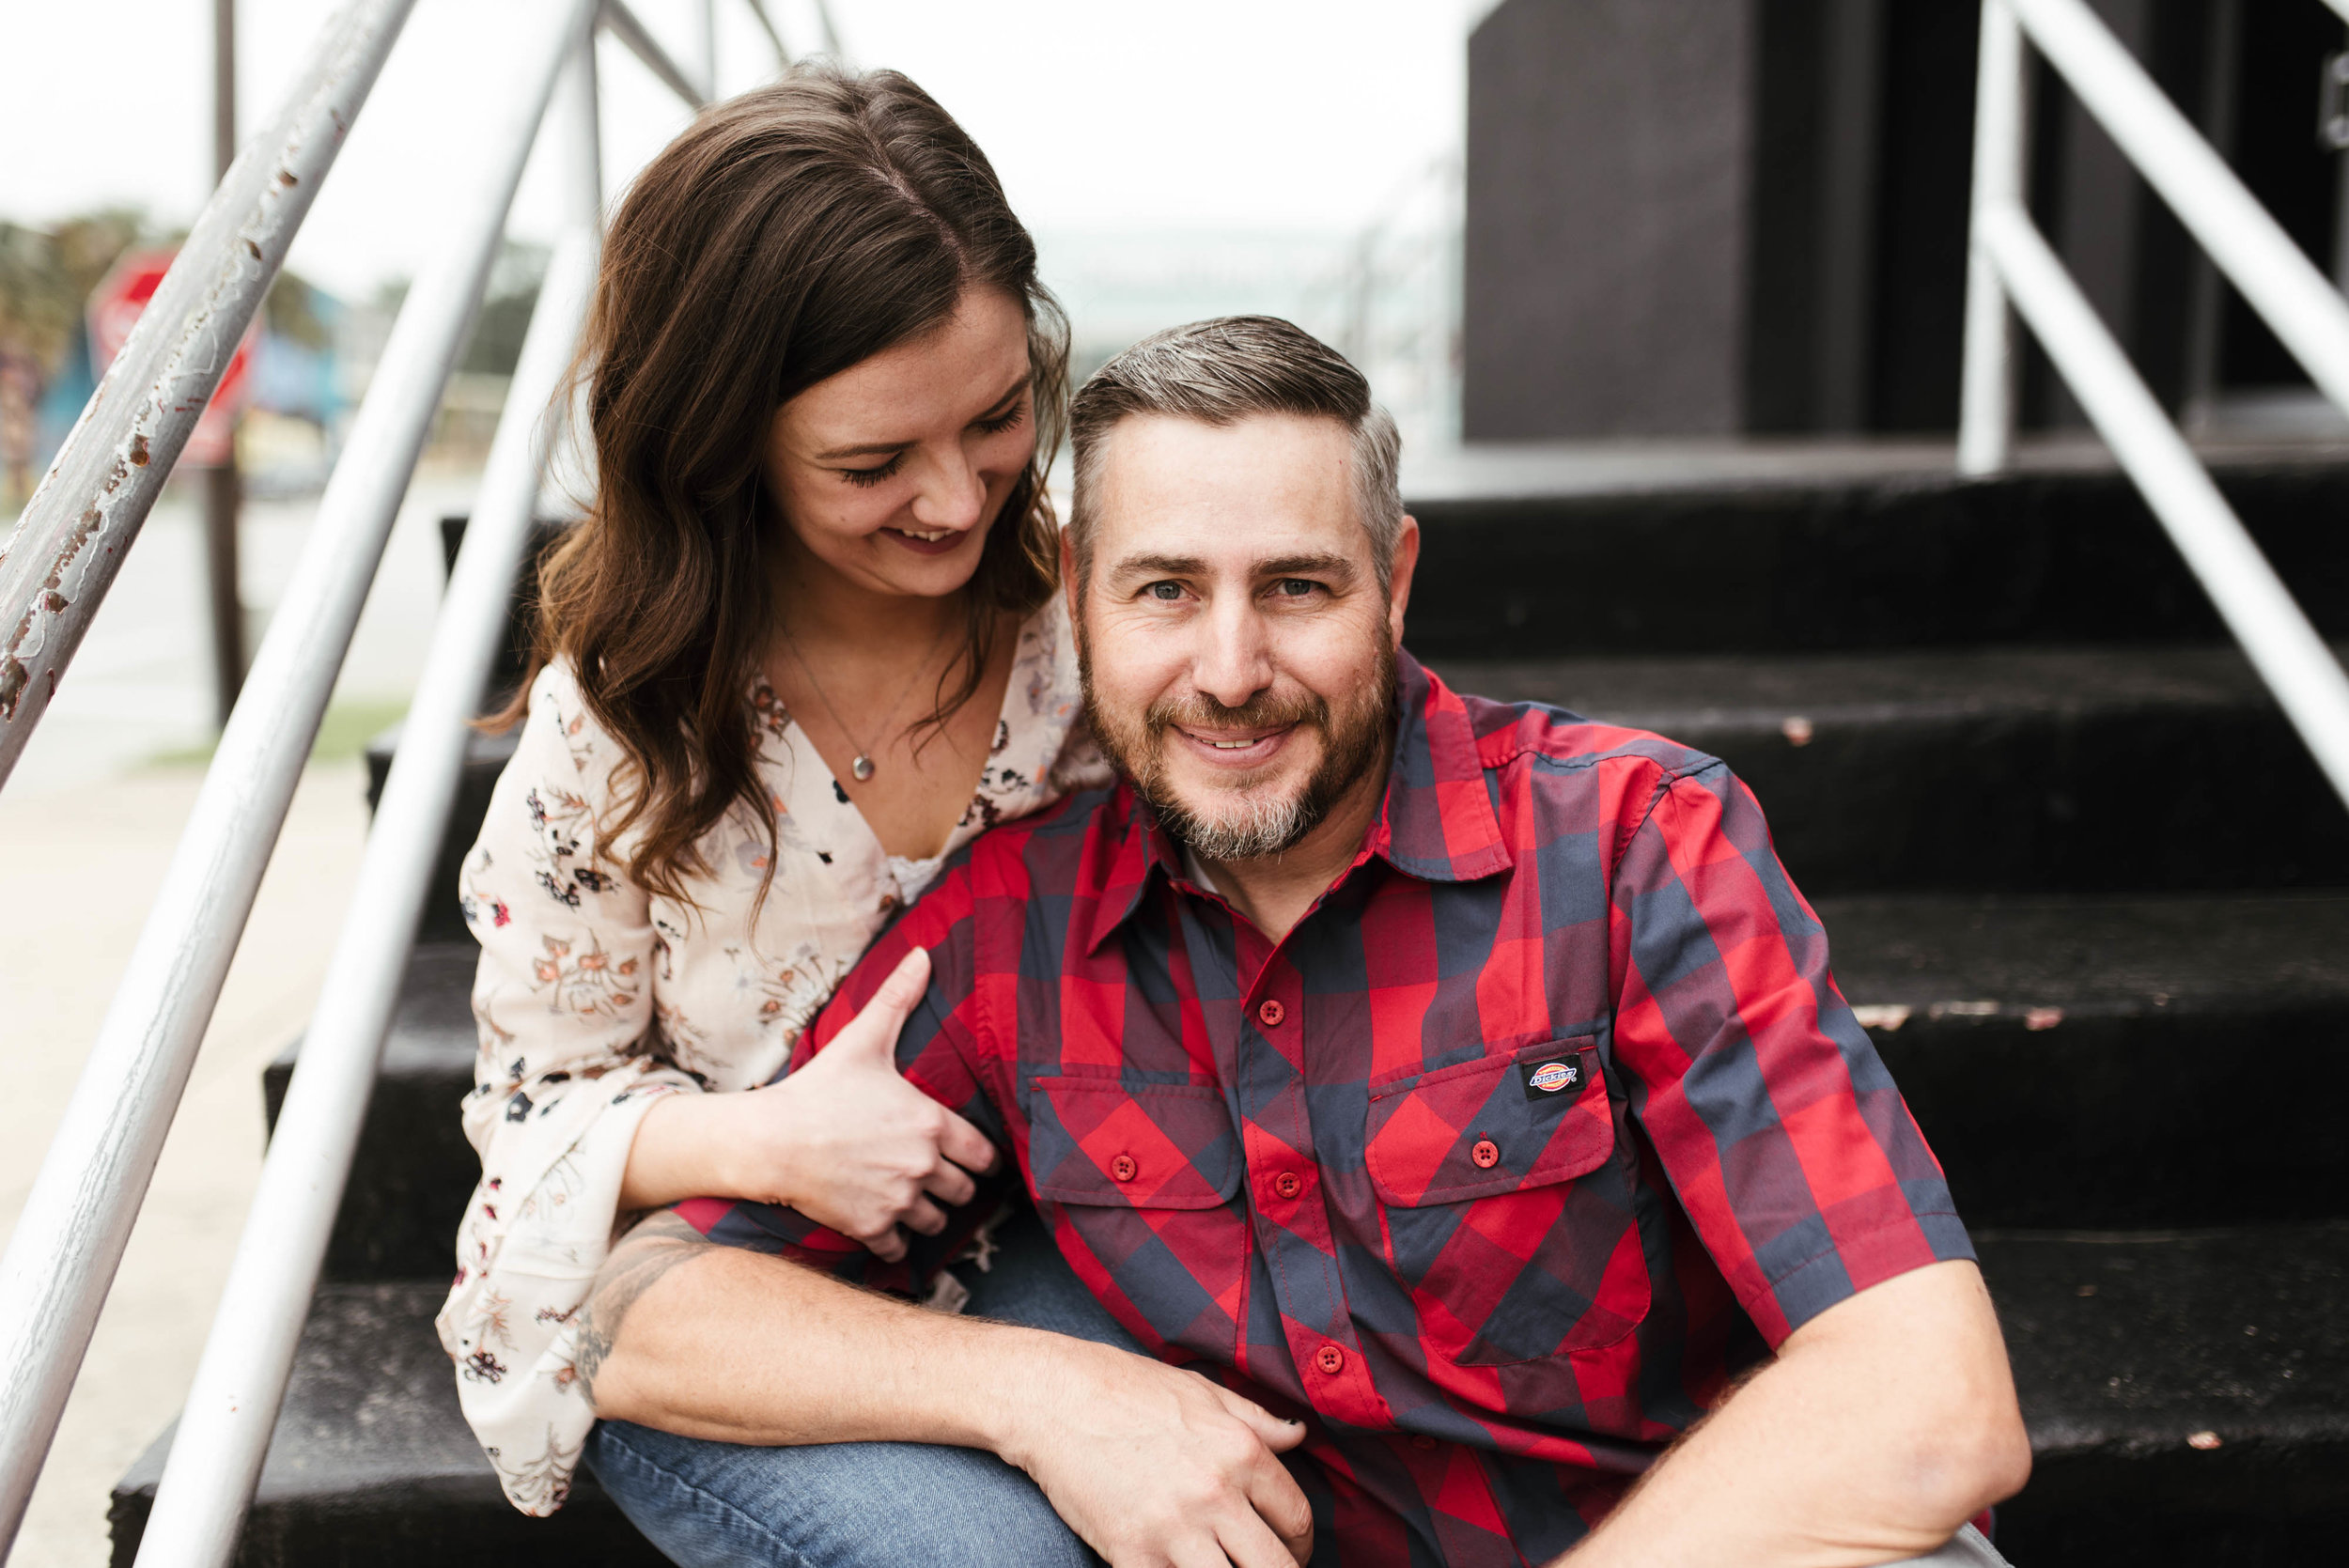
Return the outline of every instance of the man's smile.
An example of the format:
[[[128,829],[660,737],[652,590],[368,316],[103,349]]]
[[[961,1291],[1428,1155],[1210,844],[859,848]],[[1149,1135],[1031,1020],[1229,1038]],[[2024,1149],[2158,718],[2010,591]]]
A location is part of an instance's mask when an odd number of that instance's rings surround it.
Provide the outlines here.
[[[1298,725],[1294,722],[1279,726],[1233,729],[1197,727],[1177,724],[1170,727],[1191,744],[1186,749],[1211,766],[1237,770],[1260,767],[1273,758]]]

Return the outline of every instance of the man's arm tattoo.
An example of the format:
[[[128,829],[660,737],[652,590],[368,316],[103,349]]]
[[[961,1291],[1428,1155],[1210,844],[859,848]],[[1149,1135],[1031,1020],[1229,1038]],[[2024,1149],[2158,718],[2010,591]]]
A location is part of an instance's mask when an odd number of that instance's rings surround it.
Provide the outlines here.
[[[597,1273],[580,1317],[572,1364],[580,1386],[591,1405],[595,1403],[594,1379],[610,1355],[629,1310],[645,1292],[673,1269],[715,1247],[676,1213],[664,1211],[644,1220],[618,1244]]]

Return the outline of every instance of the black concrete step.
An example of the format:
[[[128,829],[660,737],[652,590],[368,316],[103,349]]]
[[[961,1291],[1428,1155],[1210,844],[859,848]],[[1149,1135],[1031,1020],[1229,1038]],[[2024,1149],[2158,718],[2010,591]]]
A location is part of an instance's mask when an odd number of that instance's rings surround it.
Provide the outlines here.
[[[2349,1223],[2176,1233],[1984,1234],[1977,1237],[1985,1274],[1999,1310],[2036,1457],[2031,1483],[1999,1512],[1999,1546],[2018,1564],[2190,1564],[2197,1568],[2295,1568],[2341,1560],[2349,1532]]]
[[[1494,661],[1439,657],[1428,660],[1455,689],[1498,699],[1540,701],[1664,735],[1729,761],[1766,807],[1780,853],[1808,893],[1910,890],[2029,891],[2258,887],[2349,883],[2349,816],[2248,663],[2232,646],[2188,644],[1641,658],[1587,657]]]
[[[520,737],[520,726],[503,733],[470,732],[449,823],[437,852],[428,896],[419,919],[419,942],[467,942],[471,939],[459,905],[459,877],[462,863],[479,832],[496,781],[513,753]],[[398,742],[401,727],[396,723],[377,736],[366,749],[368,774],[367,800],[371,812],[380,800]]]
[[[2349,1216],[2349,893],[2080,898],[1823,898],[1815,907],[1829,934],[1834,970],[1944,1165],[1961,1213],[1975,1226],[2092,1227],[2182,1226]]]
[[[455,1234],[480,1168],[459,1121],[459,1104],[472,1088],[476,1035],[469,998],[480,950],[467,938],[459,942],[419,945],[408,965],[350,1175],[323,1265],[324,1278],[333,1281],[449,1276],[455,1270]],[[265,1117],[272,1129],[301,1046],[298,1039],[264,1068]]]
[[[1501,658],[1581,653],[1639,654],[2215,639],[2224,635],[2203,595],[2126,479],[2108,467],[1959,480],[1948,466],[1885,471],[1803,460],[1798,453],[1773,466],[1695,467],[1675,477],[1670,460],[1589,464],[1591,482],[1537,473],[1526,484],[1419,483],[1407,492],[1424,536],[1409,613],[1409,641],[1424,657]],[[2336,452],[2325,460],[2218,460],[2219,484],[2282,576],[2328,635],[2349,637],[2349,469]]]
[[[667,1561],[644,1541],[584,1469],[567,1506],[549,1519],[523,1516],[506,1502],[458,1407],[452,1368],[430,1324],[447,1287],[442,1280],[322,1287],[304,1327],[290,1384],[235,1562],[241,1568],[516,1568],[530,1564],[597,1564],[615,1568],[659,1568]],[[109,1512],[115,1568],[132,1568],[172,1437],[166,1430],[116,1485]]]
[[[2349,1224],[2180,1234],[1984,1234],[1983,1264],[2004,1321],[2038,1465],[2031,1486],[2001,1511],[2001,1544],[2017,1562],[2099,1568],[2176,1562],[2272,1568],[2330,1560],[2349,1519],[2349,1320],[2336,1310],[2349,1285]],[[525,1519],[507,1507],[458,1411],[452,1374],[429,1326],[445,1287],[434,1281],[326,1286],[314,1307],[242,1548],[240,1568],[366,1568],[430,1560],[445,1567],[659,1562],[589,1479],[552,1520]],[[115,1563],[129,1568],[167,1448],[167,1434],[127,1474],[114,1495]]]
[[[1981,1226],[2151,1226],[2332,1218],[2349,1209],[2349,892],[2027,899],[1895,897],[1819,900],[1839,976],[1947,1169],[1963,1214]],[[468,943],[421,947],[412,959],[325,1267],[329,1280],[364,1280],[446,1274],[455,1231],[479,1168],[457,1118],[471,1081],[476,1040],[468,1000],[477,950]],[[264,1075],[272,1121],[296,1053],[289,1048]]]

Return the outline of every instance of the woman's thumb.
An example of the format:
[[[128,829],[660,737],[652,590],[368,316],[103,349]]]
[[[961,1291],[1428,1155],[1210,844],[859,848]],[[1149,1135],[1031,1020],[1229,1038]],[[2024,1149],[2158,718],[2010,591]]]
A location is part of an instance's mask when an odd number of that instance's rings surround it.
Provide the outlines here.
[[[909,952],[890,972],[845,1032],[874,1037],[884,1048],[893,1048],[903,1023],[926,992],[931,964],[926,950],[917,947]]]

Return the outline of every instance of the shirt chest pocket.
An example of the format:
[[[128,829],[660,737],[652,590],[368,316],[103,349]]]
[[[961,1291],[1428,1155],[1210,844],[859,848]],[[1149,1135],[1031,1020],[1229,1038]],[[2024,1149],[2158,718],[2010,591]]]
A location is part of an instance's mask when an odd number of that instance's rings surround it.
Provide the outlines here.
[[[1614,1125],[1595,1040],[1586,1036],[1545,1042],[1372,1088],[1368,1108],[1366,1166],[1377,1199],[1387,1259],[1411,1295],[1428,1347],[1460,1365],[1502,1366],[1614,1343],[1629,1334],[1649,1311],[1650,1284],[1634,1209],[1629,1160],[1616,1160]]]
[[[1207,1085],[1126,1084],[1115,1079],[1041,1077],[1029,1085],[1029,1167],[1034,1189],[1074,1267],[1117,1316],[1153,1349],[1171,1343],[1226,1359],[1236,1356],[1249,1245],[1247,1220],[1235,1203],[1244,1170],[1241,1148],[1220,1091]]]

